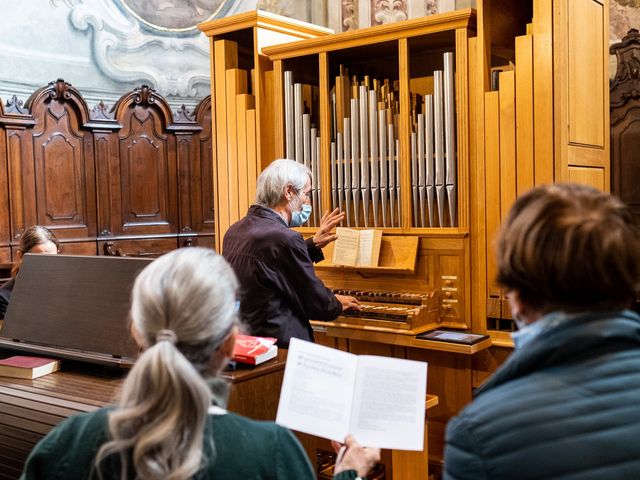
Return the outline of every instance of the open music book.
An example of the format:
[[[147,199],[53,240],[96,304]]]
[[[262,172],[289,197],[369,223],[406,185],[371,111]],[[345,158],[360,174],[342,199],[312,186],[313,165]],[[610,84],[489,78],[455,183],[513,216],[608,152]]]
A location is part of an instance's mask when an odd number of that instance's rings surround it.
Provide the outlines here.
[[[356,355],[293,338],[290,343],[276,422],[288,428],[317,436],[342,442],[348,433],[353,434],[360,444],[372,447],[422,451],[424,447],[424,431],[427,363],[379,356]]]
[[[332,263],[336,265],[359,266],[378,266],[382,237],[382,230],[373,229],[361,230],[338,227],[336,233],[338,237],[334,245]]]

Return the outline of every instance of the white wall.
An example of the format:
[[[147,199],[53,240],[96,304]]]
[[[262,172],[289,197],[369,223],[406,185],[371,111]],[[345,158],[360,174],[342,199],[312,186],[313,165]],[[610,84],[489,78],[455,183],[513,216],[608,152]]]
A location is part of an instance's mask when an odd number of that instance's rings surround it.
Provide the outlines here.
[[[144,83],[153,87],[176,108],[182,104],[192,107],[210,92],[208,39],[196,29],[188,32],[169,32],[155,31],[136,19],[116,0],[0,0],[2,27],[0,38],[0,97],[5,103],[13,94],[24,100],[36,89],[58,78],[63,78],[80,90],[90,107],[103,100],[110,106],[124,93]],[[255,8],[256,0],[225,1],[219,14],[228,15]]]

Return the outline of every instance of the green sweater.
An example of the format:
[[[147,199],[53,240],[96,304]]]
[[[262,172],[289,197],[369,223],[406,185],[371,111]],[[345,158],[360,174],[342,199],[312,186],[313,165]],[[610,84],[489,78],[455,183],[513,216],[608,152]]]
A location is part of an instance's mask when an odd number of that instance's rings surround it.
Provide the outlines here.
[[[238,479],[249,480],[315,479],[314,472],[300,443],[290,431],[271,422],[256,421],[231,413],[220,415],[209,415],[205,429],[205,437],[214,439],[216,454],[214,464],[209,464],[193,478],[200,480],[211,479],[226,480]],[[96,474],[89,478],[95,456],[100,446],[108,440],[107,419],[108,409],[101,409],[91,413],[72,416],[60,424],[38,443],[29,456],[21,479],[75,479],[98,478]],[[356,472],[352,470],[334,476],[334,480],[350,480],[356,478]],[[211,442],[205,442],[205,456],[211,457]]]

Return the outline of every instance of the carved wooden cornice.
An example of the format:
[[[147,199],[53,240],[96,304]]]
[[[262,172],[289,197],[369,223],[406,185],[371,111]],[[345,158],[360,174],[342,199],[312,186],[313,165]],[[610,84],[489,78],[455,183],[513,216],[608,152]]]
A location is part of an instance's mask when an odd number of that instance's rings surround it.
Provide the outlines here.
[[[189,111],[184,104],[174,114],[173,125],[173,129],[176,133],[181,132],[188,133],[192,133],[197,132],[202,130],[202,127],[197,123],[194,112]]]
[[[45,102],[54,100],[74,103],[80,113],[82,120],[82,127],[96,131],[108,131],[119,130],[123,126],[117,121],[118,107],[122,109],[131,104],[146,106],[158,109],[167,123],[167,128],[171,131],[183,133],[194,133],[202,131],[200,124],[201,118],[211,106],[210,96],[205,97],[192,111],[183,104],[174,114],[164,98],[147,85],[143,85],[126,94],[112,107],[108,105],[102,100],[90,110],[81,94],[70,84],[61,79],[57,79],[40,88],[25,102],[13,94],[6,103],[0,102],[0,125],[22,128],[35,126],[35,120],[30,112],[32,107],[39,102]]]
[[[114,118],[113,113],[107,105],[101,100],[91,111],[90,116],[91,120],[113,120]]]
[[[31,127],[36,123],[33,117],[29,112],[27,106],[23,107],[24,103],[22,100],[18,99],[16,95],[12,95],[10,99],[7,102],[5,107],[0,100],[0,125],[16,127],[20,128]]]
[[[134,92],[133,99],[134,103],[140,105],[147,105],[155,103],[156,91],[148,86],[147,85],[143,85],[134,89],[133,94]]]
[[[200,125],[202,122],[202,117],[206,114],[208,109],[210,112],[211,106],[211,95],[207,95],[203,100],[201,100],[198,104],[193,111],[193,116]],[[208,125],[210,126],[211,124],[209,121]]]
[[[182,106],[175,112],[174,117],[174,123],[191,123],[195,122],[195,118],[192,112],[191,113],[183,103]]]
[[[62,101],[63,99],[67,100],[71,99],[72,95],[70,88],[72,85],[60,78],[55,81],[49,82],[48,86],[52,87],[49,92],[49,97],[52,99],[57,99]]]
[[[631,29],[623,39],[618,43],[611,45],[610,49],[610,53],[616,55],[617,63],[616,75],[610,85],[610,103],[611,109],[618,108],[624,106],[629,99],[640,98],[640,32],[636,29]]]
[[[4,112],[8,114],[13,114],[28,115],[29,113],[27,109],[23,107],[24,103],[22,100],[18,99],[16,95],[13,95],[7,102]]]

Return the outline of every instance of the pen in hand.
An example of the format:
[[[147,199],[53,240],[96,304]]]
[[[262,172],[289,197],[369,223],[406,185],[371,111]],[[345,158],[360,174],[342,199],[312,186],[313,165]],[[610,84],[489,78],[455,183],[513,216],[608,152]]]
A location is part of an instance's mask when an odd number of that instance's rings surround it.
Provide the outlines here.
[[[334,474],[349,470],[356,470],[358,476],[365,477],[373,468],[380,459],[380,448],[361,447],[353,436],[347,435],[343,444],[333,441],[331,442],[337,454]]]

